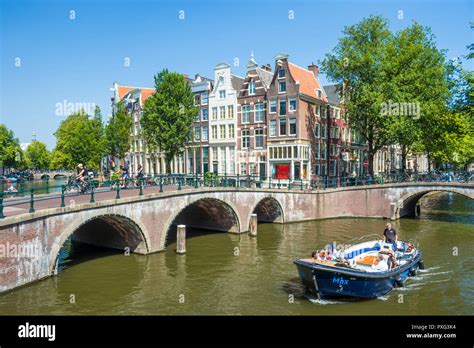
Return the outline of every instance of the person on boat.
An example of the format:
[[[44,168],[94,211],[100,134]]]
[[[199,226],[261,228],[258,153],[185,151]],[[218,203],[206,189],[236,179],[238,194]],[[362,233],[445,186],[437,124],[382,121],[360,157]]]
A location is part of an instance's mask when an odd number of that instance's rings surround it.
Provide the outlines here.
[[[391,223],[387,223],[386,227],[383,233],[383,241],[386,243],[390,243],[394,245],[394,246],[396,250],[396,245],[398,241],[398,235],[395,229],[394,230]]]

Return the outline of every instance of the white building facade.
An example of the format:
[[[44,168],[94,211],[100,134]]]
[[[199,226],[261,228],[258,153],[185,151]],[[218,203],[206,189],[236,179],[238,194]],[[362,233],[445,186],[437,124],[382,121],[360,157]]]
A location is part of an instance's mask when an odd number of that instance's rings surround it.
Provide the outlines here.
[[[243,78],[231,74],[230,65],[222,63],[215,66],[214,86],[209,96],[209,162],[210,164],[209,171],[219,175],[234,175],[237,173],[236,168],[236,150],[237,128],[237,97],[243,82]]]

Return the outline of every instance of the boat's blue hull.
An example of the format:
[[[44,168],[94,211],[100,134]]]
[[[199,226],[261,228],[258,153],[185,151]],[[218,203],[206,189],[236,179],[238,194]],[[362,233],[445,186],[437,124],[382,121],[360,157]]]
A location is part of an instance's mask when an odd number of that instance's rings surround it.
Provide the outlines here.
[[[401,285],[419,266],[421,259],[421,252],[415,258],[406,264],[391,271],[383,272],[369,273],[347,268],[335,267],[311,263],[300,260],[295,261],[298,271],[303,283],[307,289],[315,293],[316,296],[323,298],[337,297],[354,298],[375,298],[386,294],[396,287]]]

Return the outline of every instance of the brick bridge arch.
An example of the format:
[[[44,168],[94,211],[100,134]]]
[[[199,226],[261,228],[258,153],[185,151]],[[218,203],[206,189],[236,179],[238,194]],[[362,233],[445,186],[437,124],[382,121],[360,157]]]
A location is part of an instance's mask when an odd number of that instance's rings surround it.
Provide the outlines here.
[[[264,197],[259,199],[256,203],[251,210],[251,212],[257,214],[257,218],[259,222],[285,223],[285,214],[282,203],[274,197],[270,195],[265,195]],[[250,215],[248,218],[247,225],[251,224],[250,223]]]
[[[101,212],[96,212],[81,219],[80,214],[77,220],[65,227],[61,234],[52,240],[48,253],[48,262],[50,274],[56,273],[57,263],[60,251],[66,241],[70,237],[77,237],[73,240],[86,242],[93,245],[102,246],[125,251],[125,248],[129,248],[130,252],[138,252],[144,254],[150,253],[150,238],[146,227],[142,225],[140,221],[135,221],[129,217],[118,214],[109,214]],[[92,233],[88,227],[96,227]]]
[[[429,193],[440,192],[448,192],[458,194],[471,199],[474,199],[473,195],[471,191],[466,191],[455,188],[449,187],[436,187],[432,188],[421,188],[410,191],[401,196],[397,201],[395,205],[394,212],[394,218],[398,219],[402,217],[418,215],[420,211],[417,211],[417,205],[422,197]]]
[[[240,233],[244,227],[241,222],[242,220],[237,209],[232,202],[213,197],[207,197],[191,196],[187,199],[181,200],[180,204],[168,218],[164,225],[163,231],[160,242],[160,248],[165,248],[167,238],[170,231],[173,227],[179,224],[183,224],[192,228],[198,228],[216,231]]]

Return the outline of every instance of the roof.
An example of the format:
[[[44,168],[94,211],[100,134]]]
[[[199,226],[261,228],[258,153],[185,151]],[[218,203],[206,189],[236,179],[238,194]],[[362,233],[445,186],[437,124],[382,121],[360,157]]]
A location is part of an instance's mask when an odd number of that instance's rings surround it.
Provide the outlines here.
[[[338,90],[337,89],[342,85],[338,84],[335,84],[331,85],[323,86],[324,89],[326,93],[328,100],[329,103],[336,106],[340,104],[341,100],[341,98]]]
[[[288,62],[288,66],[291,74],[294,79],[299,82],[300,88],[300,93],[304,94],[310,97],[327,101],[324,91],[319,81],[312,72],[306,69],[300,67],[292,63]],[[316,90],[322,90],[322,94],[321,98],[317,96]]]
[[[140,92],[141,102],[144,103],[149,97],[155,93],[155,88],[143,88],[139,87],[123,86],[118,86],[118,92],[119,100],[123,100],[127,93],[131,92],[135,90],[139,91]]]
[[[231,79],[232,87],[235,89],[233,90],[239,91],[241,90],[244,80],[244,78],[235,75],[231,75]]]
[[[266,91],[270,85],[273,78],[273,73],[270,71],[265,70],[260,68],[256,68],[257,74],[258,74],[263,85],[265,89]]]

